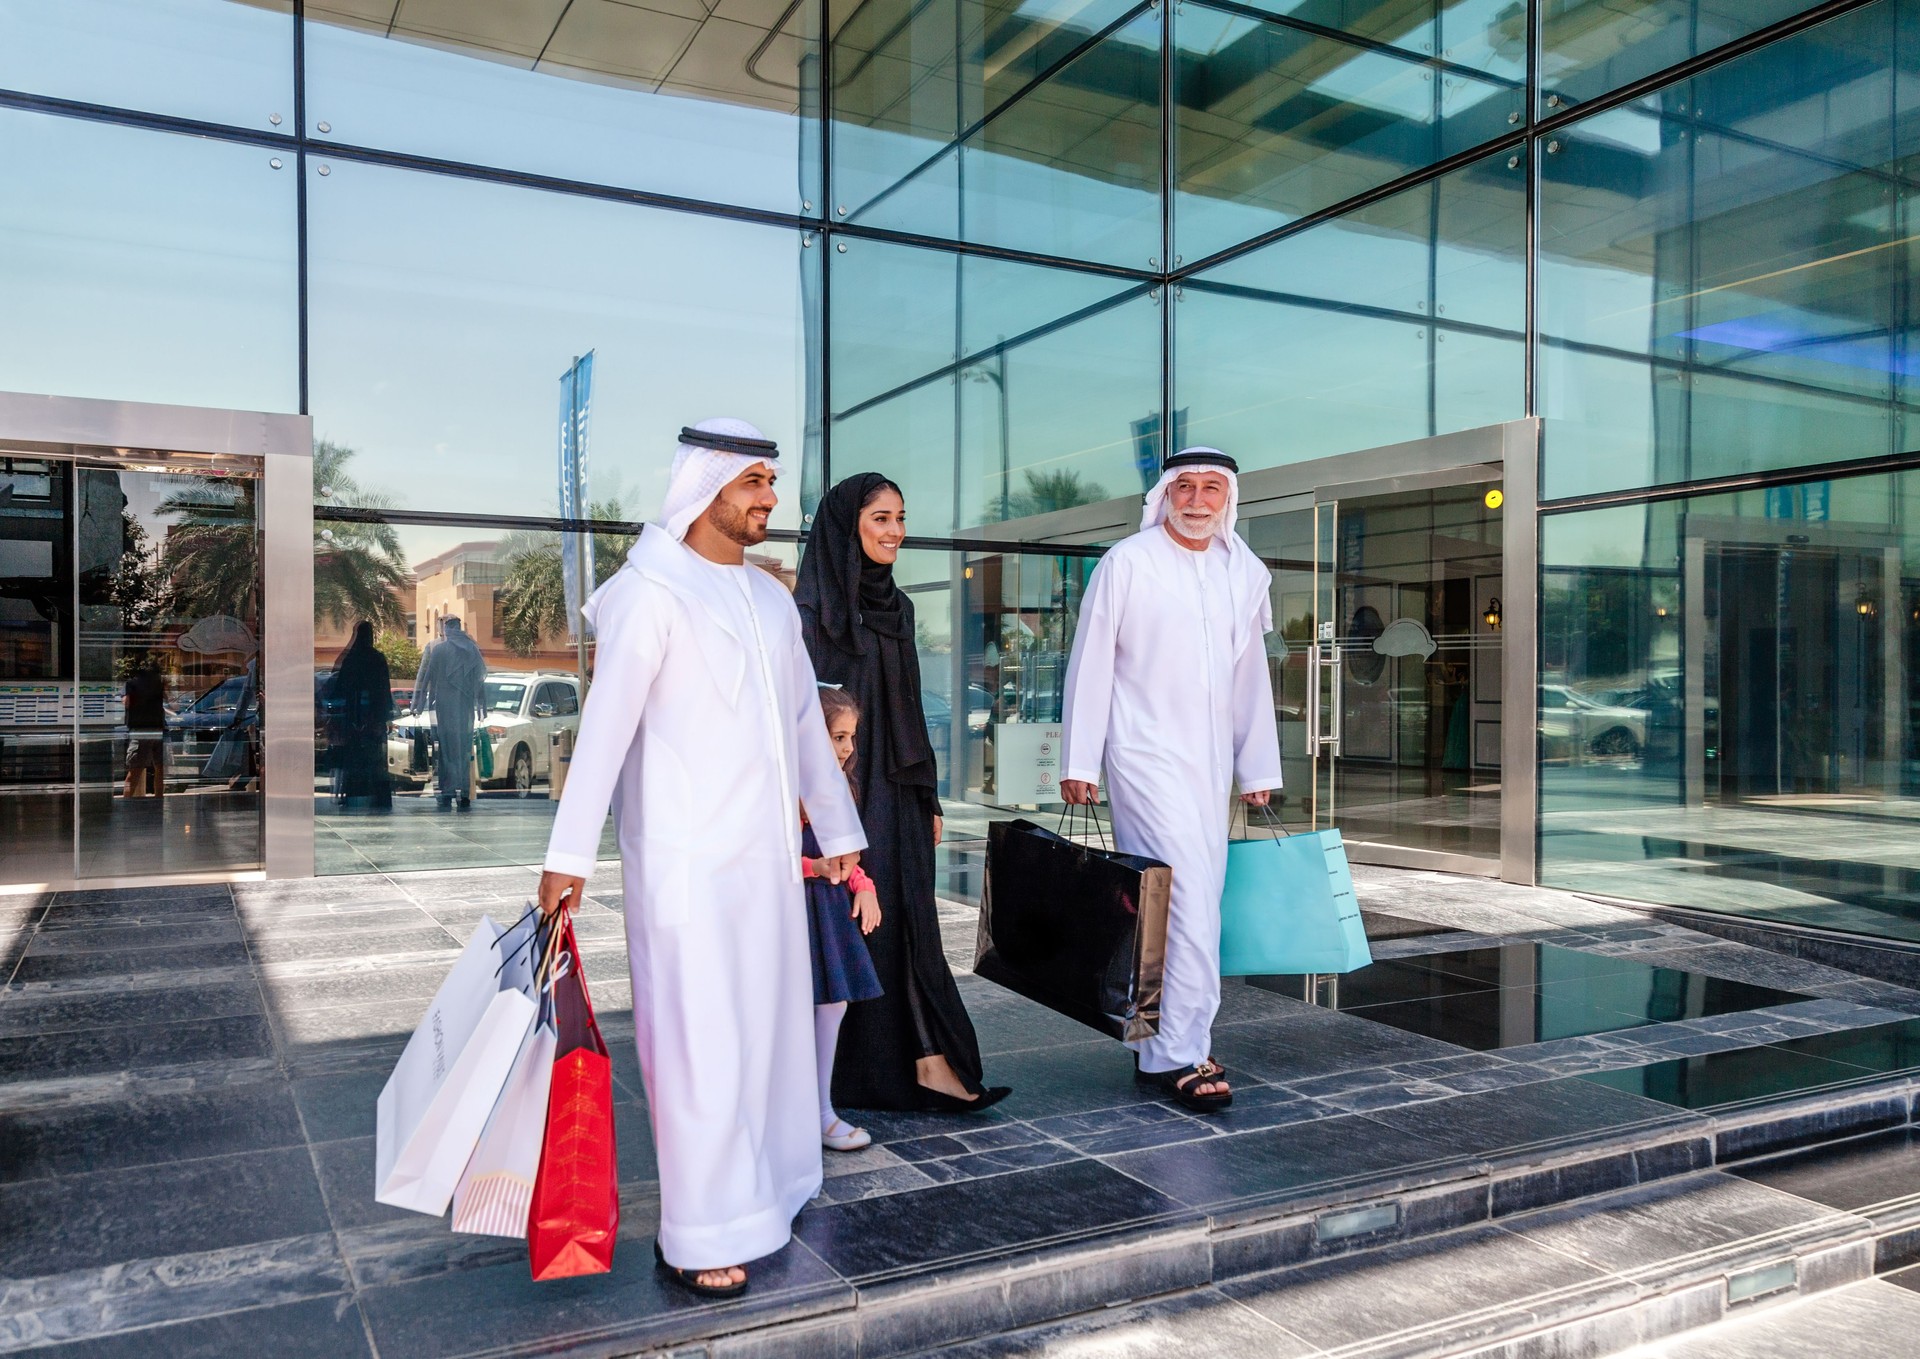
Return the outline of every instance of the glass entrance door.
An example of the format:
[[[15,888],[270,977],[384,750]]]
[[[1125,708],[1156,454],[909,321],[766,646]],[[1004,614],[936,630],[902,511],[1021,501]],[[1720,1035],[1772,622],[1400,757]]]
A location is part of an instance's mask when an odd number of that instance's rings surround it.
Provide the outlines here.
[[[1502,546],[1499,483],[1483,481],[1375,495],[1316,494],[1314,504],[1249,519],[1241,529],[1272,570],[1275,632],[1270,643],[1287,791],[1283,814],[1290,826],[1340,829],[1356,858],[1381,857],[1404,863],[1436,855],[1496,870],[1500,849],[1502,646]]]
[[[245,871],[262,865],[260,699],[261,577],[257,477],[251,469],[196,458],[137,465],[13,457],[0,460],[0,829],[10,834],[6,880],[57,882]]]

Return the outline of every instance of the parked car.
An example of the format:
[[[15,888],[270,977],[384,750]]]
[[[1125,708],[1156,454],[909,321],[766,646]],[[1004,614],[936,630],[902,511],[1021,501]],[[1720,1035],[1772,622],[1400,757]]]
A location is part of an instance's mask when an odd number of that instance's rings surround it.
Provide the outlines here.
[[[192,701],[169,710],[167,724],[170,769],[169,782],[200,778],[222,736],[235,729],[245,738],[252,739],[259,720],[257,696],[244,673],[227,676],[200,693]]]
[[[521,797],[529,797],[536,784],[549,778],[553,734],[563,729],[577,734],[580,708],[579,679],[570,673],[490,672],[483,680],[481,725],[492,745],[494,778],[482,781],[482,787],[504,788]],[[420,788],[431,778],[431,763],[416,759],[416,736],[433,730],[433,713],[410,713],[394,721],[389,730],[388,767],[397,787]]]
[[[1561,684],[1542,684],[1539,693],[1542,742],[1549,751],[1568,752],[1579,748],[1601,756],[1639,756],[1647,742],[1649,712],[1645,709],[1606,703]]]

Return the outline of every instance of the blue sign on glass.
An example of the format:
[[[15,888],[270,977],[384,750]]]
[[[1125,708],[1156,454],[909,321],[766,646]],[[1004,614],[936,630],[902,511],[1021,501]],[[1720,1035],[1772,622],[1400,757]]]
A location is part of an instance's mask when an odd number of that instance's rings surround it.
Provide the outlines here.
[[[558,447],[559,505],[561,518],[580,521],[590,516],[587,496],[589,432],[593,352],[576,359],[560,380]],[[561,552],[566,614],[569,640],[579,640],[580,609],[592,587],[591,579],[583,581],[582,560],[590,574],[594,543],[591,534],[562,533]]]

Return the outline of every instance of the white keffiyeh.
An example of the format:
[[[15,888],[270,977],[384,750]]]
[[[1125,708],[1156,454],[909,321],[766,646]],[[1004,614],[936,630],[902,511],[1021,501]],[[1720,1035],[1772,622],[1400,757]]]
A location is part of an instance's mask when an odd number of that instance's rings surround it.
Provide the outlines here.
[[[778,465],[771,456],[723,450],[683,443],[678,446],[672,466],[670,485],[660,512],[659,523],[676,540],[683,540],[692,523],[704,513],[720,490],[755,464]],[[767,437],[753,425],[740,419],[716,418],[691,426],[693,430],[739,439],[763,440]]]
[[[1146,497],[1140,528],[1144,530],[1157,526],[1167,518],[1169,511],[1166,501],[1168,489],[1183,472],[1211,472],[1224,476],[1228,484],[1228,498],[1215,530],[1216,535],[1225,540],[1232,540],[1237,521],[1238,503],[1238,486],[1236,473],[1228,467],[1217,463],[1176,463],[1165,468],[1159,481]],[[1220,450],[1204,446],[1195,446],[1180,450],[1176,458],[1194,454],[1225,456]]]

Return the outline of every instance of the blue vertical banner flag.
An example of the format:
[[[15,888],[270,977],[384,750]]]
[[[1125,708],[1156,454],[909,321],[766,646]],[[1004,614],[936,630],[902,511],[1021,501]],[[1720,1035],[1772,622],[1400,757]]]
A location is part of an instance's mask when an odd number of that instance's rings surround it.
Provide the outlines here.
[[[560,380],[558,447],[559,503],[561,518],[572,520],[589,519],[588,464],[593,352],[576,359]],[[561,552],[568,639],[577,643],[581,637],[580,609],[594,585],[591,576],[593,553],[592,533],[562,533]]]

